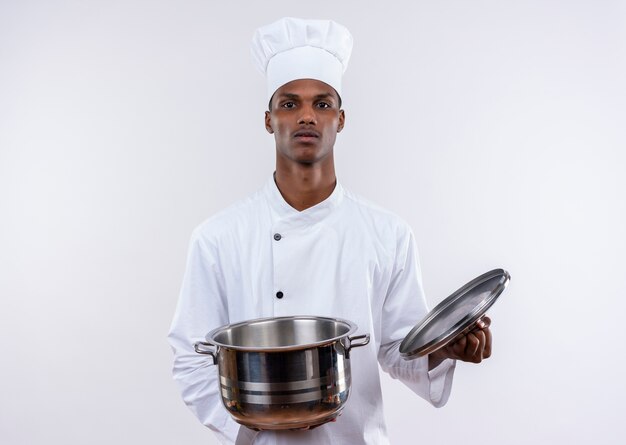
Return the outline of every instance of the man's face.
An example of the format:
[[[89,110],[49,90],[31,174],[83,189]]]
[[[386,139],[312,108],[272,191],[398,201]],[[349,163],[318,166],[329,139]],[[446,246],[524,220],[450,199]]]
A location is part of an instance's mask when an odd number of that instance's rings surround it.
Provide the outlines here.
[[[270,104],[270,111],[265,112],[265,125],[267,130],[275,136],[277,155],[293,162],[310,165],[320,162],[328,158],[332,160],[332,153],[337,133],[342,130],[345,120],[344,111],[339,109],[339,98],[335,90],[330,86],[320,81],[309,79],[303,79],[290,82],[282,86],[275,92]]]

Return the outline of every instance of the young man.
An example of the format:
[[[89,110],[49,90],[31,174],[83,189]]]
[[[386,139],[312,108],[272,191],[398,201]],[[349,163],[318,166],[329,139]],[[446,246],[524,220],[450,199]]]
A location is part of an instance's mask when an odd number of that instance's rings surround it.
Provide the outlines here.
[[[179,303],[169,337],[175,355],[174,374],[186,403],[203,423],[216,432],[222,443],[289,444],[387,444],[378,365],[435,406],[445,405],[450,393],[456,359],[479,362],[491,354],[491,336],[488,326],[427,357],[407,361],[401,358],[397,347],[407,333],[427,313],[413,235],[409,227],[396,216],[347,191],[336,181],[333,152],[336,136],[345,126],[345,115],[341,107],[341,79],[350,55],[353,40],[347,29],[331,21],[284,19],[258,30],[253,41],[253,56],[267,78],[269,109],[265,114],[265,128],[274,135],[276,147],[276,170],[262,190],[206,221],[194,231]],[[217,371],[211,360],[194,352],[193,345],[216,327],[248,319],[290,315],[316,315],[348,319],[358,324],[360,333],[370,333],[371,343],[351,353],[352,385],[350,398],[338,420],[307,431],[254,432],[235,423],[221,404]]]

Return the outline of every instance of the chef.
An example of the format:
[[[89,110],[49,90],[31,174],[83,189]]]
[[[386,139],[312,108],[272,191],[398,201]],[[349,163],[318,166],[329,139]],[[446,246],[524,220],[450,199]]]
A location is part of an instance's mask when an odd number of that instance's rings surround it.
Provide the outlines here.
[[[332,21],[285,18],[257,30],[252,41],[253,60],[266,78],[269,109],[265,113],[264,128],[275,138],[276,168],[259,191],[206,220],[193,232],[183,284],[168,338],[174,352],[174,375],[184,401],[203,424],[213,430],[222,444],[389,444],[384,420],[379,367],[437,408],[445,404],[449,398],[456,359],[477,363],[491,355],[491,335],[487,324],[453,344],[430,355],[407,361],[400,357],[398,347],[403,338],[427,312],[414,237],[408,225],[398,217],[344,188],[336,178],[333,153],[335,141],[347,122],[341,99],[341,79],[349,61],[353,40],[346,28]],[[349,319],[359,326],[357,334],[370,333],[370,343],[351,354],[352,386],[350,397],[337,420],[309,430],[255,432],[235,422],[221,403],[217,372],[211,358],[194,352],[193,345],[211,330],[222,325],[257,318],[289,315],[313,315]]]

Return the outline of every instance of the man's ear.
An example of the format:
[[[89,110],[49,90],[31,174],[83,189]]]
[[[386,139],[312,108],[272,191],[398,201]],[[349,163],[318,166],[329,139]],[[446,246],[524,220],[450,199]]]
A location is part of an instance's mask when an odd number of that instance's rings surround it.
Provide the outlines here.
[[[344,110],[340,110],[339,118],[339,122],[337,130],[338,133],[342,131],[344,127],[345,123],[345,115]]]
[[[268,132],[268,133],[273,134],[274,132],[274,131],[271,126],[270,113],[269,111],[265,111],[265,127]]]

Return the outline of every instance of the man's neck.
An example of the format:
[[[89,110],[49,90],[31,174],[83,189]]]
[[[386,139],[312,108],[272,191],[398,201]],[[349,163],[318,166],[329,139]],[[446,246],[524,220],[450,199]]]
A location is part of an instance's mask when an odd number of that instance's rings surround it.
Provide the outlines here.
[[[333,164],[324,168],[319,165],[306,166],[294,164],[287,166],[278,165],[274,177],[277,186],[282,196],[289,205],[299,211],[315,206],[329,197],[332,193],[336,184],[336,178]]]

